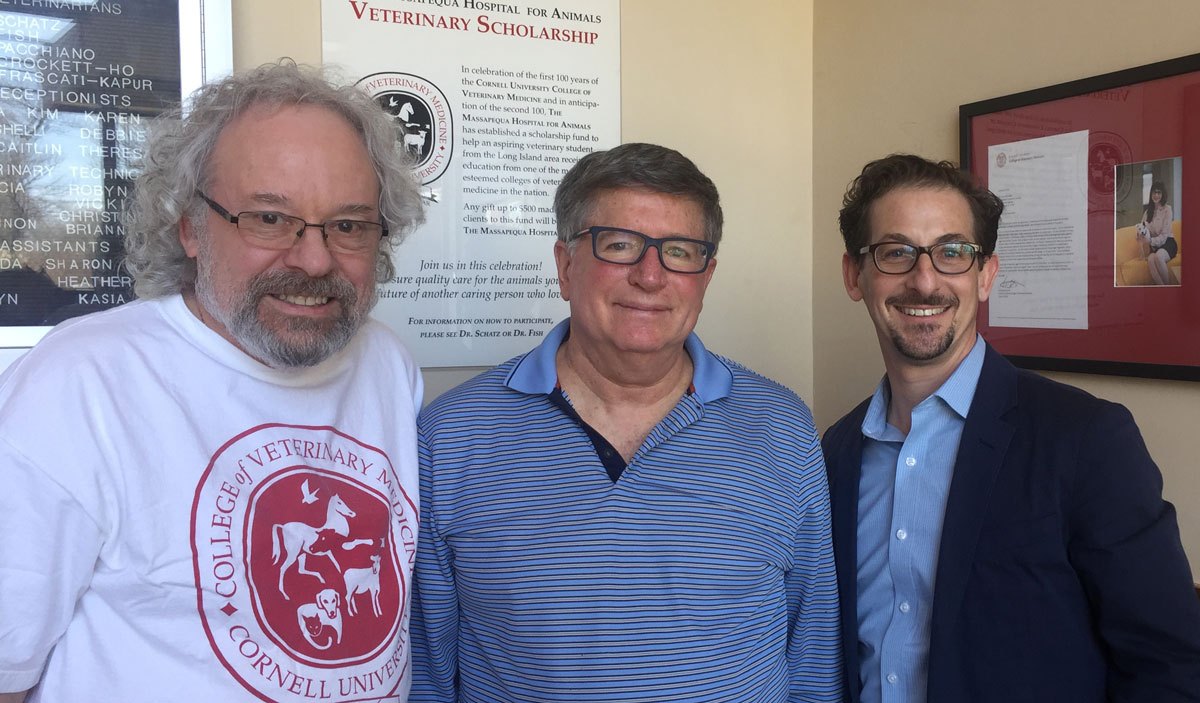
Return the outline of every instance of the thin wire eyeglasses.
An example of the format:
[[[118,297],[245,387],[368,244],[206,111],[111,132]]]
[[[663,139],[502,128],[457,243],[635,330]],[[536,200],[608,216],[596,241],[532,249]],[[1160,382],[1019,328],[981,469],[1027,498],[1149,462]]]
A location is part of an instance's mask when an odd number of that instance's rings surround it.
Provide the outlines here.
[[[608,263],[633,266],[641,262],[647,250],[653,248],[657,250],[659,261],[663,268],[676,273],[695,274],[706,271],[716,248],[708,241],[679,237],[655,238],[633,230],[603,226],[592,226],[575,234],[567,241],[571,242],[590,234],[592,238],[592,251],[595,258]]]
[[[235,226],[249,244],[259,248],[273,250],[289,250],[308,228],[318,228],[330,250],[343,253],[358,254],[372,249],[380,239],[388,234],[387,227],[382,223],[348,219],[337,219],[319,223],[309,223],[301,218],[274,211],[243,211],[235,215],[200,191],[196,193],[218,215]]]
[[[941,243],[926,247],[922,247],[895,241],[885,241],[863,247],[857,252],[861,255],[870,253],[876,267],[881,273],[895,275],[905,274],[913,270],[922,254],[928,255],[935,270],[945,275],[957,275],[967,272],[977,260],[981,265],[987,258],[979,245],[967,242],[954,241]]]

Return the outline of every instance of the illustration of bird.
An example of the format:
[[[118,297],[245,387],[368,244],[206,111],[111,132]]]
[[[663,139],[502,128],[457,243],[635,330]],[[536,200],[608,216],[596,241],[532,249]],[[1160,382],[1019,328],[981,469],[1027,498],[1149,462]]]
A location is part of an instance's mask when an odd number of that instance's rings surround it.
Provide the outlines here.
[[[308,479],[305,479],[302,484],[301,488],[302,492],[302,502],[305,504],[310,504],[317,501],[317,493],[320,489],[314,490],[310,490]]]

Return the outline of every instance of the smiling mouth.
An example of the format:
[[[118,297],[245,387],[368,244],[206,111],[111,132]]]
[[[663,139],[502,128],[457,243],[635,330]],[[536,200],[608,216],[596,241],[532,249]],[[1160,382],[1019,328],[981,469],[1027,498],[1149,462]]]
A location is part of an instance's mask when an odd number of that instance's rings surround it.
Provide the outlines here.
[[[900,312],[908,316],[923,317],[930,317],[944,312],[949,309],[949,305],[945,307],[935,308],[913,308],[899,307]]]
[[[287,303],[307,307],[316,307],[327,303],[333,298],[321,296],[306,296],[281,294],[273,297]]]

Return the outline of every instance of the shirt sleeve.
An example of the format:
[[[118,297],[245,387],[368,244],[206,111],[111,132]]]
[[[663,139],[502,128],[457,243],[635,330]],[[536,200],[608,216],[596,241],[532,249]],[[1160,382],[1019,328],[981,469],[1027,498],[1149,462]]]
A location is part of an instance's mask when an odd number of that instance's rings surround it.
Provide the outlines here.
[[[1161,498],[1162,479],[1128,410],[1118,405],[1106,404],[1090,425],[1089,435],[1084,441],[1071,511],[1071,557],[1089,599],[1096,629],[1108,652],[1108,698],[1115,703],[1200,702],[1200,601],[1193,591],[1190,569],[1181,544],[1174,507]]]
[[[0,553],[0,692],[26,691],[37,683],[51,651],[70,623],[77,601],[88,587],[103,541],[102,530],[75,498],[4,439],[0,437],[0,473],[3,477],[3,488],[0,492],[0,534],[4,535]]]
[[[1159,211],[1153,221],[1149,224],[1150,244],[1156,247],[1160,247],[1165,243],[1166,239],[1172,235],[1173,212],[1169,205],[1165,205],[1160,207]]]
[[[415,571],[416,575],[411,628],[413,683],[410,695],[412,703],[456,703],[458,699],[458,603],[453,564],[453,552],[439,533],[433,499],[431,475],[436,462],[423,434],[419,435],[420,490],[420,524]]]
[[[794,541],[793,566],[786,576],[789,635],[787,653],[790,679],[788,700],[792,703],[842,700],[842,657],[839,627],[840,623],[836,575],[831,535],[831,514],[823,457],[815,435],[803,445],[803,465],[795,470],[803,472],[801,501],[802,509]]]
[[[422,408],[424,396],[423,375],[419,366],[414,362],[409,359],[407,366],[409,374],[409,385],[412,395],[414,417],[418,416]]]

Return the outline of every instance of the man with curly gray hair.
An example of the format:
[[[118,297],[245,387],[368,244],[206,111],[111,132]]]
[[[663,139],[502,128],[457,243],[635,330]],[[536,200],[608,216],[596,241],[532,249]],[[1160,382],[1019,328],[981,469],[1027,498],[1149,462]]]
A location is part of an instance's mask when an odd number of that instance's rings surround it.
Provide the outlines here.
[[[8,544],[0,553],[0,692],[0,702],[101,700],[405,700],[408,689],[408,609],[417,524],[415,415],[421,404],[421,376],[397,337],[369,317],[378,284],[392,276],[390,249],[423,218],[419,194],[394,121],[362,91],[335,83],[325,72],[283,61],[212,83],[194,94],[186,110],[156,122],[128,211],[126,250],[139,301],[62,324],[0,377],[0,527]]]

